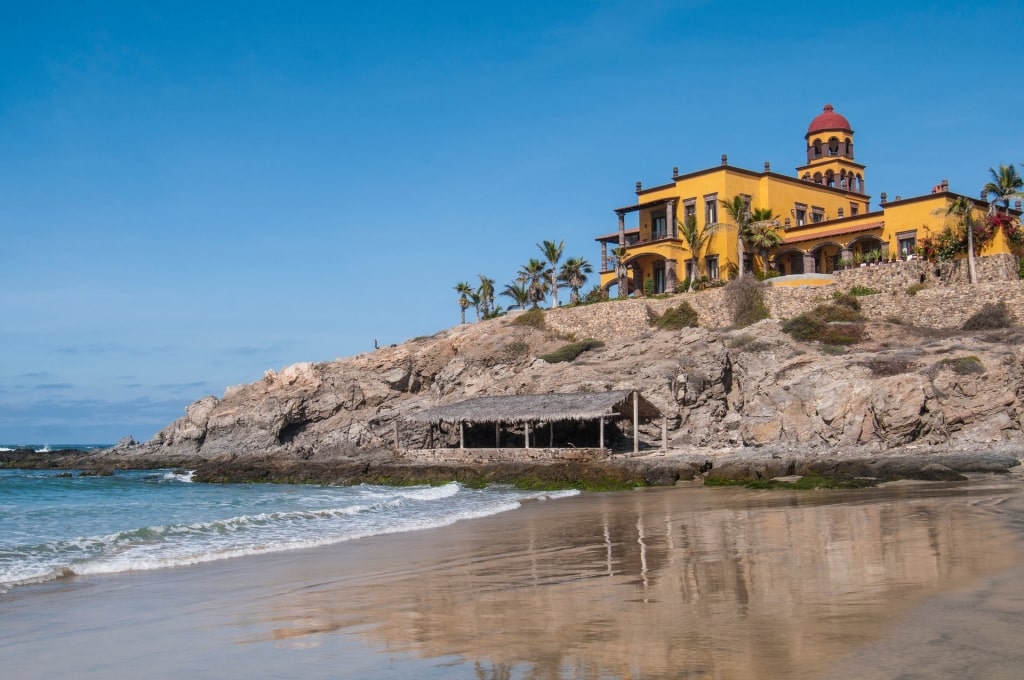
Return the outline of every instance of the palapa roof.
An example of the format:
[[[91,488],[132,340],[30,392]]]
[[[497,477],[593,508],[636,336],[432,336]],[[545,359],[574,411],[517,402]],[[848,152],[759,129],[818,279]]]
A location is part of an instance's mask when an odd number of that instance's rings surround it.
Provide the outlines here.
[[[602,417],[633,419],[633,390],[617,390],[605,392],[560,393],[479,397],[406,415],[408,420],[427,423],[488,422],[506,423],[539,422],[544,423],[571,420],[596,420]],[[639,420],[644,421],[660,417],[661,413],[655,406],[638,394],[639,406]]]

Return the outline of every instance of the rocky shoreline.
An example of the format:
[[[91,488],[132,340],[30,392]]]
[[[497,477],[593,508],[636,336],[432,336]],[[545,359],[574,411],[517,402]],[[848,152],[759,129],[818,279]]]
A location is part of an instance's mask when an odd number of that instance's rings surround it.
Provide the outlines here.
[[[209,460],[169,457],[163,460],[139,445],[98,451],[59,450],[41,453],[28,449],[0,453],[0,468],[14,468],[76,470],[81,474],[113,474],[116,470],[177,468],[193,470],[195,481],[223,483],[275,482],[350,485],[365,483],[398,485],[458,482],[472,486],[508,484],[534,488],[579,488],[599,490],[648,486],[667,486],[697,480],[748,482],[813,475],[837,482],[859,479],[871,484],[898,480],[963,481],[968,473],[1006,473],[1021,463],[1024,451],[951,452],[947,450],[909,451],[868,454],[857,451],[805,453],[769,449],[689,452],[677,451],[659,452],[637,457],[614,457],[601,461],[518,461],[479,463],[420,463],[394,459],[390,452],[380,451],[352,457],[341,456],[310,461],[280,456],[231,456]]]

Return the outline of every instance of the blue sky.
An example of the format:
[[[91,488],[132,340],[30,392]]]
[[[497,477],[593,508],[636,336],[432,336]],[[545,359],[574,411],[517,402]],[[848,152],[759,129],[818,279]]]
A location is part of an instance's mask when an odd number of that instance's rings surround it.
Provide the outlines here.
[[[544,239],[566,241],[566,255],[600,260],[594,236],[615,230],[614,208],[635,201],[634,182],[664,183],[676,165],[683,173],[716,164],[724,152],[736,166],[790,172],[802,161],[805,126],[829,102],[852,122],[874,207],[880,194],[915,196],[947,177],[953,190],[976,196],[989,167],[1024,160],[1019,128],[1022,96],[1013,59],[1024,10],[1018,2],[791,3],[701,2],[396,2],[385,3],[187,2],[8,3],[0,12],[0,228],[4,250],[0,291],[0,443],[110,442],[127,433],[146,440],[196,399],[298,361],[334,359],[433,332],[459,322],[454,283],[486,274],[504,286]]]

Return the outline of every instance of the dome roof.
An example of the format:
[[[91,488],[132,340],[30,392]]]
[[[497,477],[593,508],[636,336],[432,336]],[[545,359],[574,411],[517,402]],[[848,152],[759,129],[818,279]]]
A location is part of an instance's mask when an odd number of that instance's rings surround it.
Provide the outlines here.
[[[849,121],[843,116],[834,112],[832,104],[826,104],[823,109],[823,112],[814,118],[809,125],[807,133],[808,135],[825,130],[843,130],[852,131]]]

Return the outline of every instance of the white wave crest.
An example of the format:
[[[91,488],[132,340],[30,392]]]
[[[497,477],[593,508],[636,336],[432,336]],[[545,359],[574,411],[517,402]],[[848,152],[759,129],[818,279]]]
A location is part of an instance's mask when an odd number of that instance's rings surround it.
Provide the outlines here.
[[[168,472],[164,474],[163,479],[169,481],[177,481],[185,483],[192,483],[195,472],[195,469],[183,472]]]
[[[458,494],[460,490],[459,483],[451,482],[442,486],[419,489],[404,489],[397,492],[399,497],[415,500],[439,500],[452,497]]]

